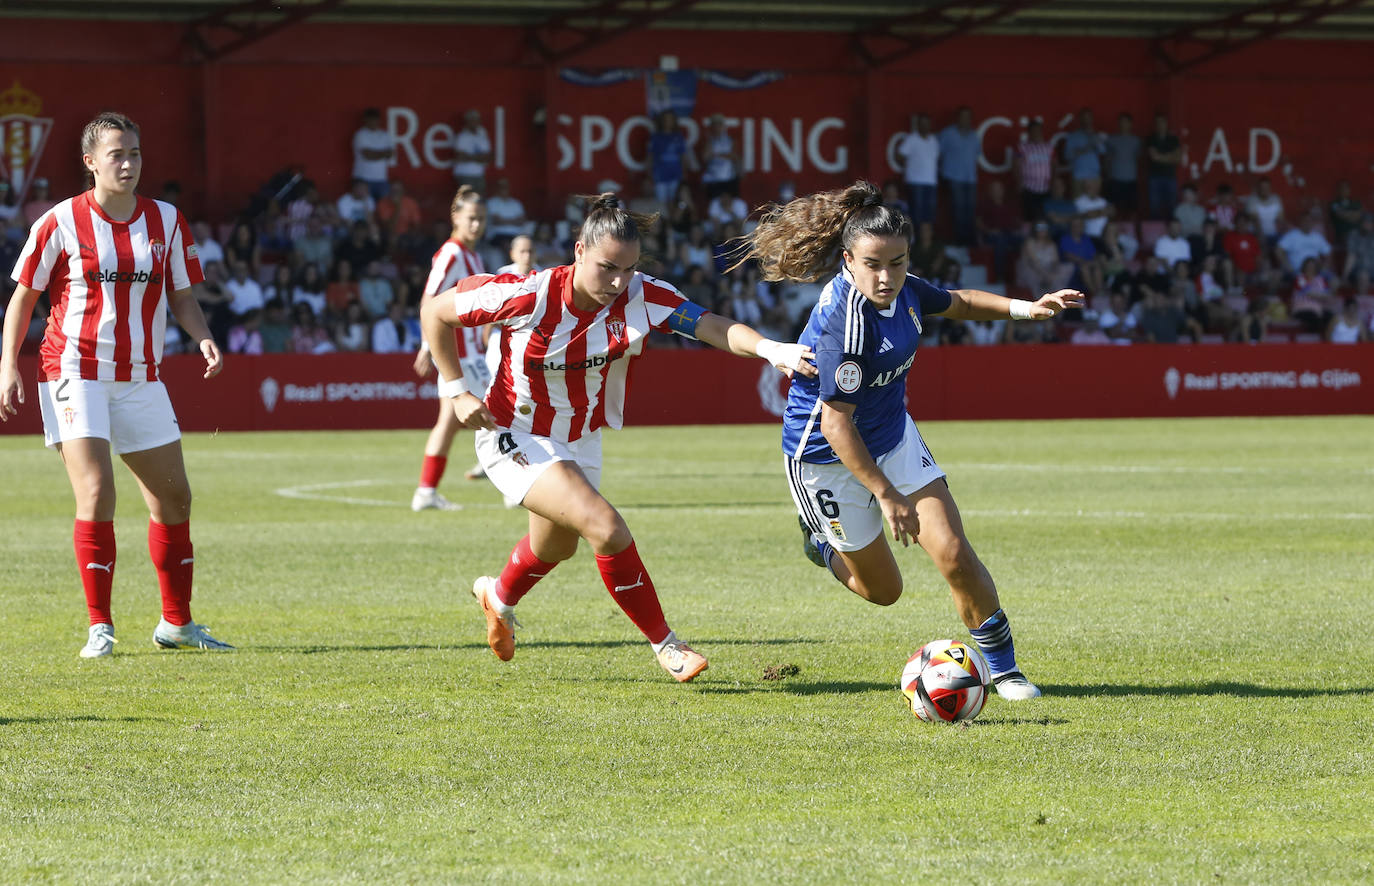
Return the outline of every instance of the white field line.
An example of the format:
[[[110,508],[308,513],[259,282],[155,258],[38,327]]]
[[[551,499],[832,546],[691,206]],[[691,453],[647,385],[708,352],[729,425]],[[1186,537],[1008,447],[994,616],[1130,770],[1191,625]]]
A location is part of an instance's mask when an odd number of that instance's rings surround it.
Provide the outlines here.
[[[1110,520],[1192,520],[1239,521],[1260,519],[1273,520],[1272,515],[1260,513],[1206,512],[1184,512],[1172,510],[1155,513],[1136,510],[1067,510],[970,508],[961,510],[965,516],[996,518],[1032,518]],[[361,479],[355,480],[284,487],[274,490],[277,495],[293,499],[378,507],[407,507],[408,503],[399,499],[385,500],[327,493],[333,490],[354,489],[368,486],[397,485],[396,481],[383,479]],[[1305,521],[1322,520],[1356,521],[1374,520],[1374,513],[1354,512],[1301,512],[1283,514],[1284,519]],[[495,502],[463,502],[465,509],[504,509],[503,503]],[[705,508],[712,510],[732,510],[729,506],[713,503],[700,505],[686,504],[678,506],[684,510]],[[758,509],[759,502],[734,506],[738,509]],[[621,505],[621,510],[637,510],[636,504]],[[783,507],[783,502],[779,501],[776,506]]]

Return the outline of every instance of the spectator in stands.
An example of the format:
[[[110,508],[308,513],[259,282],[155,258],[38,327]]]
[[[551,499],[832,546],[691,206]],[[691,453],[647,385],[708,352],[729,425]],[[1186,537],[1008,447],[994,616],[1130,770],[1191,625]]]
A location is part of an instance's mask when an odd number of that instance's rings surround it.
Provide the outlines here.
[[[371,197],[375,200],[379,200],[388,193],[388,166],[395,154],[394,140],[391,135],[382,125],[380,113],[376,108],[368,108],[363,111],[361,127],[355,131],[352,141],[353,159],[352,178],[365,182]]]
[[[192,232],[197,248],[200,261],[203,268],[214,262],[224,263],[225,259],[224,249],[221,245],[212,235],[210,224],[203,222],[197,222],[192,225]]]
[[[1155,219],[1172,219],[1178,193],[1177,175],[1183,152],[1181,140],[1169,130],[1168,117],[1162,113],[1156,113],[1153,131],[1145,143],[1147,159],[1147,181],[1150,216]]]
[[[239,222],[234,227],[228,241],[224,246],[227,267],[233,269],[239,261],[247,265],[250,274],[256,275],[261,266],[261,249],[253,227],[246,222]]]
[[[321,326],[315,313],[308,302],[302,300],[293,307],[293,325],[289,348],[291,352],[299,354],[314,354],[334,352],[336,349],[327,331]]]
[[[646,164],[654,181],[655,195],[661,205],[666,206],[675,198],[678,187],[684,179],[688,168],[688,148],[684,134],[673,111],[665,109],[656,116],[654,130],[648,138]]]
[[[1273,300],[1272,296],[1262,295],[1252,300],[1233,331],[1231,337],[1232,341],[1254,344],[1264,341],[1268,334],[1269,314],[1269,305]]]
[[[1216,220],[1210,217],[1204,223],[1202,233],[1195,237],[1189,238],[1191,261],[1194,267],[1201,268],[1209,258],[1213,260],[1213,273],[1217,283],[1225,292],[1229,293],[1236,289],[1238,284],[1234,265],[1224,245],[1224,237]]]
[[[1068,232],[1061,237],[1058,244],[1061,259],[1073,265],[1074,271],[1069,287],[1094,295],[1103,292],[1103,280],[1101,264],[1098,260],[1097,251],[1091,239],[1085,232],[1085,221],[1080,217],[1075,217],[1070,223]]]
[[[1139,318],[1139,326],[1145,340],[1152,343],[1177,344],[1185,333],[1195,342],[1200,338],[1202,331],[1196,322],[1185,313],[1178,297],[1166,295],[1151,291],[1145,298],[1144,305]]]
[[[503,176],[496,180],[493,194],[486,199],[488,217],[487,232],[492,246],[504,253],[508,251],[512,240],[524,232],[528,221],[523,203],[512,194],[509,179]]]
[[[293,318],[295,313],[295,306],[301,303],[308,304],[316,317],[323,315],[327,307],[325,278],[321,269],[316,264],[306,264],[298,273],[291,295],[290,301]]]
[[[1223,182],[1218,184],[1215,197],[1207,206],[1207,215],[1216,221],[1220,230],[1224,232],[1234,229],[1238,215],[1244,210],[1229,183]]]
[[[360,352],[368,350],[370,343],[370,330],[367,316],[363,307],[356,299],[347,303],[342,317],[335,327],[334,334],[334,344],[339,351]]]
[[[1099,325],[1115,344],[1128,344],[1138,339],[1137,323],[1139,318],[1129,309],[1127,292],[1122,291],[1112,291],[1107,309],[1099,312]]]
[[[896,180],[889,180],[882,187],[882,199],[884,204],[909,217],[911,212],[910,206],[903,195],[904,189],[898,186]]]
[[[1204,222],[1207,217],[1207,209],[1198,201],[1198,192],[1196,187],[1192,182],[1183,184],[1180,202],[1175,206],[1173,217],[1178,223],[1180,234],[1187,239],[1201,234]]]
[[[193,289],[214,338],[218,341],[226,341],[229,328],[234,319],[229,307],[232,299],[224,287],[226,279],[223,262],[214,261],[203,265],[204,281],[202,285]]]
[[[1101,328],[1099,313],[1095,310],[1084,310],[1082,324],[1071,333],[1069,341],[1074,345],[1109,345],[1114,343],[1112,338]]]
[[[667,205],[660,202],[657,195],[657,190],[652,175],[647,175],[642,178],[638,195],[627,202],[630,211],[650,216],[656,213],[667,214]],[[687,184],[682,181],[679,185],[679,192]]]
[[[533,235],[535,251],[535,262],[538,266],[546,268],[566,263],[567,259],[567,248],[558,242],[555,237],[553,227],[547,222],[536,223]]]
[[[1260,259],[1263,253],[1263,247],[1258,237],[1254,232],[1254,223],[1252,217],[1246,212],[1241,212],[1237,217],[1235,230],[1226,232],[1222,238],[1222,244],[1235,270],[1234,286],[1254,285],[1257,281]]]
[[[361,222],[369,225],[374,219],[376,200],[370,193],[368,182],[356,178],[351,181],[349,190],[336,200],[336,210],[341,223],[349,225]]]
[[[10,229],[14,228],[22,237],[22,207],[18,205],[16,195],[8,180],[0,179],[0,233],[4,233],[8,238]]]
[[[1043,204],[1049,195],[1054,171],[1053,146],[1044,139],[1042,119],[1036,117],[1030,121],[1026,138],[1018,144],[1016,166],[1017,175],[1020,186],[1023,216],[1026,221],[1032,223],[1044,218]]]
[[[319,214],[311,216],[306,222],[305,234],[295,239],[293,245],[293,264],[299,267],[313,266],[322,272],[334,264],[334,241],[325,231]]]
[[[1201,309],[1195,314],[1204,328],[1218,331],[1228,329],[1236,320],[1227,304],[1221,260],[1216,253],[1207,253],[1191,265],[1199,269],[1194,282],[1196,295]]]
[[[911,248],[910,259],[910,273],[928,280],[938,280],[943,271],[943,267],[946,260],[946,245],[936,237],[933,222],[923,222],[916,227],[916,238]]]
[[[1279,235],[1279,225],[1284,217],[1284,208],[1281,198],[1272,191],[1271,183],[1268,177],[1261,177],[1256,182],[1254,191],[1245,202],[1245,209],[1255,220],[1258,227],[1258,233],[1265,239],[1266,243],[1272,245]]]
[[[359,221],[351,225],[349,238],[336,246],[334,250],[336,265],[339,260],[346,261],[350,266],[351,278],[357,279],[370,263],[379,260],[383,254],[381,247],[373,235],[372,228],[367,222]]]
[[[993,268],[998,280],[1006,280],[1009,274],[1011,257],[1019,252],[1021,241],[1021,219],[1015,205],[1006,198],[1005,186],[1001,180],[994,179],[987,185],[985,197],[980,202],[976,220],[979,244],[993,249]]]
[[[520,234],[512,239],[508,255],[511,261],[497,269],[496,274],[511,274],[522,277],[526,276],[533,271],[542,270],[534,261],[534,247],[532,238],[526,234]]]
[[[1329,270],[1329,261],[1333,250],[1322,231],[1322,222],[1320,210],[1314,206],[1302,219],[1300,226],[1291,228],[1278,240],[1274,251],[1281,267],[1288,274],[1298,273],[1308,258],[1316,259],[1320,271]]]
[[[224,283],[224,289],[230,298],[229,310],[235,318],[241,320],[250,310],[260,310],[265,304],[265,297],[261,285],[250,274],[250,269],[247,263],[240,258],[233,261],[233,277]]]
[[[933,281],[937,286],[949,290],[963,289],[961,282],[962,274],[962,265],[954,259],[947,259],[944,263],[941,274]]]
[[[1302,261],[1295,279],[1290,305],[1290,312],[1293,319],[1302,323],[1307,332],[1325,332],[1333,314],[1333,294],[1316,257],[1306,257]]]
[[[1031,237],[1023,243],[1016,270],[1016,280],[1018,285],[1033,292],[1051,292],[1066,288],[1075,266],[1061,260],[1056,242],[1051,237],[1049,222],[1039,221],[1034,224]],[[1029,326],[1038,324],[1019,324]]]
[[[172,179],[164,181],[161,193],[159,199],[172,205],[177,206],[180,204],[182,189],[178,180]]]
[[[286,313],[286,303],[282,298],[269,298],[265,306],[259,330],[262,341],[262,353],[276,354],[288,352],[292,329]]]
[[[680,241],[685,240],[692,227],[702,220],[690,186],[685,182],[679,185],[675,200],[667,209],[668,225],[674,239]],[[668,337],[677,340],[681,337],[669,335]]]
[[[227,341],[227,348],[230,353],[259,355],[263,353],[263,340],[259,329],[262,312],[260,308],[253,308],[241,316],[238,323],[231,327]]]
[[[394,298],[394,292],[389,280],[382,275],[380,262],[374,261],[368,264],[358,282],[359,300],[369,317],[378,318],[385,316]]]
[[[707,220],[713,232],[719,232],[724,226],[732,225],[737,229],[742,229],[748,217],[749,211],[748,205],[733,190],[721,189],[712,199],[707,209]],[[719,242],[718,235],[715,239]]]
[[[288,202],[286,209],[289,236],[293,242],[306,235],[308,221],[316,212],[320,204],[318,188],[312,180],[304,179],[298,185],[296,197]]]
[[[723,114],[715,113],[708,118],[706,131],[701,140],[702,146],[700,161],[705,198],[709,202],[719,193],[726,191],[736,194],[741,192],[741,174],[743,167],[742,161],[733,139],[727,131]]]
[[[925,112],[920,112],[910,115],[909,130],[896,144],[896,153],[901,163],[910,216],[915,224],[935,220],[938,197],[938,165],[940,149],[939,138],[932,132],[930,118]]]
[[[1130,277],[1129,264],[1130,260],[1126,255],[1122,245],[1121,229],[1116,221],[1109,221],[1105,226],[1101,235],[1094,244],[1098,248],[1104,289],[1114,291],[1122,282]]]
[[[1366,343],[1371,341],[1370,331],[1367,324],[1361,316],[1357,301],[1353,296],[1344,299],[1340,312],[1331,318],[1326,330],[1325,340],[1332,343],[1345,344]]]
[[[1191,246],[1182,231],[1182,223],[1176,218],[1168,222],[1167,232],[1158,238],[1155,243],[1153,253],[1164,262],[1166,268],[1172,269],[1179,261],[1189,261],[1191,257]]]
[[[284,307],[290,304],[295,286],[294,277],[290,266],[283,261],[274,266],[270,283],[263,288],[265,300],[269,302],[273,299],[279,299]]]
[[[971,107],[961,106],[957,112],[955,121],[939,133],[939,171],[950,196],[956,242],[962,245],[972,245],[975,240],[975,224],[977,189],[977,165],[981,150],[980,136],[974,127]]]
[[[375,212],[375,217],[385,241],[393,251],[404,253],[414,233],[421,227],[422,221],[421,213],[417,201],[406,193],[404,184],[399,181],[392,181],[386,195],[378,200]]]
[[[486,180],[486,170],[493,157],[491,141],[487,131],[482,125],[479,110],[470,109],[465,112],[463,126],[454,138],[455,159],[452,171],[458,186],[468,184],[484,197],[487,193]]]
[[[734,240],[742,234],[742,227],[733,220],[717,226],[712,237],[712,256],[711,260],[716,278],[724,277],[727,270],[733,262],[731,257],[737,245]]]
[[[1135,133],[1133,118],[1130,113],[1123,112],[1118,115],[1118,131],[1106,138],[1106,182],[1103,194],[1113,206],[1119,217],[1135,218],[1138,208],[1140,156],[1143,142]]]
[[[1056,176],[1051,180],[1049,194],[1042,203],[1042,210],[1045,220],[1049,223],[1052,236],[1056,239],[1068,230],[1069,222],[1077,213],[1075,202],[1067,198],[1067,187],[1061,177]]]
[[[1367,213],[1362,216],[1358,227],[1351,231],[1346,239],[1346,258],[1342,273],[1342,278],[1353,283],[1359,274],[1374,275],[1374,214]]]
[[[1338,182],[1336,197],[1327,205],[1334,240],[1338,243],[1345,243],[1350,233],[1358,228],[1364,215],[1363,209],[1359,201],[1352,197],[1350,181],[1343,179]]]
[[[1090,178],[1081,182],[1082,189],[1074,201],[1075,215],[1084,222],[1084,230],[1088,237],[1095,241],[1094,245],[1098,246],[1104,230],[1109,220],[1115,217],[1116,208],[1100,195],[1100,179]]]
[[[682,265],[690,272],[691,267],[701,267],[706,274],[708,278],[715,277],[715,272],[711,244],[706,237],[704,226],[699,224],[694,226],[689,233],[687,240],[682,246],[681,257]]]
[[[33,180],[28,199],[23,205],[21,214],[26,228],[32,226],[43,214],[56,205],[56,201],[52,200],[49,191],[49,183],[47,178],[39,177]]]
[[[1157,294],[1163,297],[1167,297],[1171,290],[1170,266],[1157,256],[1152,255],[1147,257],[1141,270],[1136,279],[1136,288],[1133,298],[1138,303],[1142,303],[1152,294]]]
[[[407,309],[404,303],[398,300],[390,303],[373,326],[371,336],[371,350],[375,353],[391,354],[400,353],[412,354],[418,349],[420,343],[418,328],[414,328],[408,321]]]
[[[277,261],[291,250],[292,245],[287,218],[280,202],[275,196],[268,199],[263,211],[257,220],[258,241],[261,252],[266,255],[265,261],[269,263]]]
[[[360,297],[360,288],[353,271],[353,266],[347,259],[340,257],[336,261],[331,278],[325,290],[326,305],[328,312],[337,315],[342,315],[350,304],[358,302]]]
[[[1065,166],[1071,177],[1073,185],[1071,192],[1072,196],[1076,197],[1083,192],[1085,182],[1091,179],[1101,180],[1101,158],[1106,149],[1102,135],[1094,129],[1094,114],[1089,108],[1082,108],[1078,114],[1079,128],[1068,134],[1063,142],[1063,156]]]

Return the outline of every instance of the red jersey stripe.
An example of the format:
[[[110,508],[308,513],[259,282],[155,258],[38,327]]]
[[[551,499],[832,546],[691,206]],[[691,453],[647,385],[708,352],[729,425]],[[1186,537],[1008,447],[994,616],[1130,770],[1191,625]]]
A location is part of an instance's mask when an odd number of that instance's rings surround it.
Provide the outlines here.
[[[564,296],[570,297],[572,278],[571,268],[560,267],[554,271],[548,287],[544,313],[531,335],[528,346],[524,354],[524,373],[527,377],[534,411],[532,423],[532,433],[543,436],[550,435],[556,411],[550,404],[550,395],[546,375],[542,368],[548,354],[549,346],[563,316]]]
[[[36,238],[36,246],[29,255],[20,269],[18,276],[18,282],[31,288],[43,255],[50,240],[57,235],[58,223],[56,214],[49,212],[39,230],[30,235]],[[51,288],[54,292],[59,290]]]
[[[113,286],[114,324],[114,348],[113,353],[115,381],[132,381],[130,315],[132,282],[127,282],[134,276],[135,264],[132,249],[129,224],[116,224],[111,227],[113,237],[118,277]]]
[[[81,322],[81,330],[77,345],[79,360],[79,377],[94,379],[99,377],[99,363],[96,352],[97,346],[97,334],[106,296],[100,272],[99,244],[96,239],[92,217],[94,211],[91,205],[90,191],[74,200],[72,208],[80,255],[83,278],[87,290]]]
[[[567,390],[568,404],[572,409],[568,432],[568,441],[572,442],[580,438],[584,432],[589,402],[587,391],[587,378],[589,369],[586,365],[588,350],[587,334],[595,314],[583,315],[569,304],[567,312],[577,320],[562,356],[567,369],[563,370],[563,380]]]
[[[170,264],[171,246],[164,230],[164,220],[155,203],[148,201],[143,211],[152,260],[151,276],[142,296],[142,327],[145,332],[143,342],[143,360],[146,370],[146,381],[156,381],[158,376],[158,363],[152,331],[158,318],[158,314],[163,308],[165,293],[172,288]],[[161,282],[155,286],[152,280],[161,275]],[[157,247],[159,242],[163,245],[160,256]],[[188,273],[192,269],[188,262]],[[198,259],[191,259],[198,265]]]

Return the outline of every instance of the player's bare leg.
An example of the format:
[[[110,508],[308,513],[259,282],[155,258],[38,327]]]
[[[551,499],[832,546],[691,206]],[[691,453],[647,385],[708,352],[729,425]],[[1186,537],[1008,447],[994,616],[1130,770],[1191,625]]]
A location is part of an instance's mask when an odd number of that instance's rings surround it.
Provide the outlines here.
[[[999,694],[1004,698],[1020,700],[1039,696],[1040,690],[1023,677],[1017,666],[1009,622],[1001,607],[993,579],[967,539],[959,512],[945,481],[941,479],[929,484],[914,495],[920,527],[917,540],[949,584],[956,610],[989,662]]]
[[[831,573],[855,594],[872,603],[884,606],[893,604],[900,598],[903,588],[903,578],[889,543],[884,535],[880,535],[869,544],[857,551],[835,551],[829,565]]]

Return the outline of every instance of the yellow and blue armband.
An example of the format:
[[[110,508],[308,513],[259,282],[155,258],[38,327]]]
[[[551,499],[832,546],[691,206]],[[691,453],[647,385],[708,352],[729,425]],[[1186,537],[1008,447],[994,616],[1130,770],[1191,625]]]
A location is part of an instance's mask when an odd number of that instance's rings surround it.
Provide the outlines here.
[[[670,331],[696,340],[695,332],[700,319],[708,311],[704,308],[689,301],[683,301],[667,320],[666,325]]]

